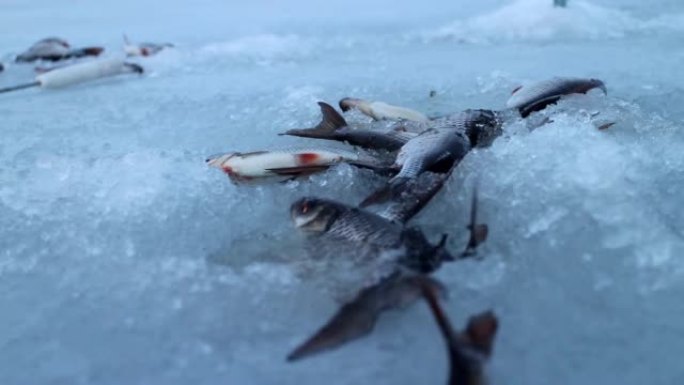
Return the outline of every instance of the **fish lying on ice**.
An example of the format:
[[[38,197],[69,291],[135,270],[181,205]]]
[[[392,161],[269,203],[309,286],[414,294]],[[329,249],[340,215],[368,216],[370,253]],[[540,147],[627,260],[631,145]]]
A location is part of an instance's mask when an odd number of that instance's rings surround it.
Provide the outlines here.
[[[518,110],[523,119],[533,112],[539,111],[556,102],[564,96],[572,94],[582,93],[586,93],[593,89],[597,88],[607,94],[607,89],[603,81],[597,79],[557,77],[525,85],[520,86],[513,90],[512,94],[507,103],[507,107]]]
[[[383,150],[394,151],[400,148],[412,138],[416,137],[419,134],[407,131],[400,127],[396,129],[391,129],[386,131],[382,131],[365,129],[355,129],[350,127],[342,116],[333,107],[328,104],[323,102],[318,102],[322,115],[322,120],[317,126],[313,128],[289,130],[279,135],[285,135],[330,140],[346,142],[353,145],[368,149],[379,149]]]
[[[287,361],[295,361],[325,351],[334,349],[370,333],[381,314],[386,311],[407,306],[419,299],[423,287],[427,286],[434,290],[444,291],[440,283],[426,276],[439,268],[443,262],[470,257],[472,253],[451,254],[446,248],[446,235],[436,244],[431,244],[420,229],[406,226],[404,221],[409,219],[421,208],[433,197],[436,191],[405,197],[404,202],[398,204],[399,210],[390,210],[391,217],[383,217],[362,209],[329,200],[314,198],[303,198],[292,204],[291,213],[295,226],[307,234],[310,239],[326,241],[345,240],[356,255],[356,246],[371,246],[378,252],[369,256],[384,262],[383,268],[387,268],[385,256],[393,255],[393,266],[375,282],[362,288],[354,299],[341,307],[326,324],[288,355]],[[474,229],[487,225],[473,223],[469,226]],[[441,184],[433,185],[439,190]],[[485,238],[477,238],[483,243]]]
[[[367,101],[362,99],[346,97],[340,100],[339,105],[342,111],[345,112],[351,109],[357,109],[364,114],[376,120],[403,120],[419,122],[426,122],[430,119],[420,112],[404,107],[392,105],[379,101]]]
[[[361,202],[360,206],[364,207],[382,203],[394,196],[400,195],[407,188],[406,183],[413,180],[426,171],[449,174],[472,148],[480,148],[489,146],[496,138],[502,134],[503,117],[501,112],[481,109],[469,109],[456,114],[432,121],[436,127],[427,130],[410,140],[399,150],[394,163],[390,168],[400,171],[388,183],[371,194]]]
[[[173,48],[175,45],[168,43],[149,43],[151,42],[132,43],[125,34],[124,37],[124,51],[127,56],[139,56],[146,57],[154,55],[167,48]]]
[[[291,179],[295,177],[308,175],[325,170],[334,165],[344,162],[361,167],[374,168],[382,168],[382,164],[374,158],[365,155],[350,151],[326,149],[298,149],[292,150],[258,151],[246,153],[232,152],[209,157],[206,161],[208,165],[223,170],[232,180],[240,182],[248,181],[260,178],[275,177],[285,177],[285,179]]]
[[[145,71],[140,65],[133,63],[129,63],[120,58],[106,58],[96,60],[78,63],[59,68],[49,70],[36,76],[33,82],[17,85],[0,89],[0,93],[10,92],[12,91],[34,87],[47,88],[61,88],[86,82],[119,75],[133,73],[141,74]]]
[[[56,61],[87,56],[99,56],[105,49],[101,47],[88,47],[73,49],[70,46],[64,39],[53,37],[49,37],[41,40],[32,45],[29,49],[17,56],[15,62],[32,62],[37,60]]]

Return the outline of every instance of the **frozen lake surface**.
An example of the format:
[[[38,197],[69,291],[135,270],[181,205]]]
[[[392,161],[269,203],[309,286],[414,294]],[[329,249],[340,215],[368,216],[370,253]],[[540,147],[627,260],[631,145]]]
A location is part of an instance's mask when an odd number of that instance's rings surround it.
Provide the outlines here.
[[[447,376],[446,351],[425,304],[383,316],[372,335],[337,351],[288,365],[284,356],[335,312],[337,302],[322,282],[329,277],[304,277],[288,262],[305,251],[288,217],[289,204],[303,195],[318,195],[356,204],[383,181],[369,172],[341,166],[302,182],[258,187],[235,186],[203,160],[217,152],[260,150],[313,142],[274,135],[290,128],[311,126],[320,119],[316,102],[355,96],[409,106],[433,116],[468,108],[503,108],[510,91],[521,82],[559,75],[595,77],[605,80],[610,94],[571,98],[543,113],[554,116],[551,124],[530,133],[521,120],[511,121],[491,148],[469,153],[446,187],[415,221],[434,237],[449,230],[451,247],[462,247],[472,184],[479,179],[482,217],[492,229],[482,253],[484,260],[446,265],[435,275],[449,287],[448,311],[459,328],[470,314],[492,307],[502,323],[489,369],[492,384],[675,384],[684,382],[681,354],[684,344],[684,85],[684,5],[679,1],[570,0],[568,10],[551,9],[545,0],[412,2],[408,1],[284,2],[257,0],[237,6],[214,0],[179,3],[123,0],[117,4],[82,1],[0,1],[0,55],[7,59],[45,36],[59,35],[78,45],[106,44],[109,51],[120,51],[122,32],[134,39],[176,43],[177,48],[139,62],[148,69],[144,77],[123,77],[56,91],[34,89],[0,96],[0,367],[0,384],[444,384]],[[32,79],[31,66],[10,65],[0,76],[0,87]],[[595,112],[618,123],[606,131],[597,131],[588,117]]]

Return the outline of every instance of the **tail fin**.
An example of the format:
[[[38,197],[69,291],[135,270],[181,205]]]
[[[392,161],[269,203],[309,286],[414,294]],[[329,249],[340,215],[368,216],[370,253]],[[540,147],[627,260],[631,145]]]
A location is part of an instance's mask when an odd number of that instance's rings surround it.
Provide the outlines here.
[[[477,217],[478,191],[476,186],[473,193],[473,197],[471,205],[471,211],[470,222],[467,227],[470,231],[470,238],[465,250],[461,255],[461,258],[471,257],[476,254],[476,248],[485,241],[488,235],[488,226],[485,224],[477,224]]]
[[[470,345],[481,353],[488,357],[490,356],[493,348],[495,338],[498,328],[498,319],[494,313],[490,310],[476,315],[469,318],[465,333],[467,335]]]
[[[329,104],[322,102],[318,102],[322,115],[322,120],[316,127],[307,129],[297,129],[289,130],[279,135],[287,135],[303,137],[318,138],[331,138],[336,130],[347,126],[347,123],[343,117]]]

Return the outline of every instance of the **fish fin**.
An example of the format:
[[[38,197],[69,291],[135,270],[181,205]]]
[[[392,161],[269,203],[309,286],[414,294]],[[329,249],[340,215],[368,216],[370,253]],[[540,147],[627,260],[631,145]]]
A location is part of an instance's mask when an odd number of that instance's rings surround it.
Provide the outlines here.
[[[437,292],[444,292],[444,288],[439,282],[426,276],[404,276],[400,274],[394,274],[379,282],[360,291],[356,298],[341,307],[335,315],[320,329],[312,336],[288,355],[286,360],[291,362],[326,351],[335,349],[347,343],[365,336],[371,333],[378,319],[383,312],[397,308],[405,307],[420,298],[423,285]]]
[[[305,137],[316,138],[328,138],[332,137],[335,131],[343,127],[347,127],[347,123],[343,117],[330,105],[324,102],[318,102],[322,115],[322,120],[316,127],[305,129],[292,129],[278,135],[285,135]]]
[[[467,227],[470,231],[470,237],[465,250],[461,255],[461,258],[465,258],[475,256],[477,247],[482,243],[486,241],[488,234],[488,226],[485,224],[478,224],[477,212],[478,206],[478,191],[476,187],[473,193],[473,197],[471,205],[470,222]]]
[[[465,333],[468,338],[469,345],[488,357],[491,354],[495,338],[498,328],[498,317],[490,310],[476,315],[469,318]]]
[[[325,170],[329,168],[329,166],[314,165],[316,166],[301,166],[293,167],[273,168],[265,169],[268,171],[272,172],[276,174],[285,176],[288,175],[298,175],[296,176],[307,174],[311,174]]]
[[[447,346],[450,347],[458,342],[458,334],[454,329],[451,322],[445,312],[439,301],[439,291],[434,286],[426,285],[422,285],[421,290],[423,297],[426,301],[445,340]],[[450,353],[451,349],[449,349]]]

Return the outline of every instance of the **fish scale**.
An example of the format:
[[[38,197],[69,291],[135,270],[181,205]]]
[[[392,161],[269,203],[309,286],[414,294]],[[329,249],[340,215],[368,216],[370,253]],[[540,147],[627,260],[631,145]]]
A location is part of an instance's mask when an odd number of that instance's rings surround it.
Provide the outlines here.
[[[462,157],[468,149],[468,139],[460,132],[451,127],[441,127],[426,131],[417,137],[411,140],[404,145],[397,156],[395,166],[402,167],[396,178],[414,178],[444,155],[451,155],[457,157]]]
[[[558,77],[527,85],[522,86],[515,90],[507,102],[507,107],[512,108],[522,108],[531,104],[535,104],[545,100],[551,98],[574,93],[583,93],[593,88],[601,88],[605,91],[605,85],[601,81],[594,79],[572,78],[563,78]]]
[[[360,211],[356,209],[350,209],[340,214],[331,225],[326,234],[353,242],[360,242],[383,248],[397,248],[401,242],[401,233],[402,229],[400,225],[390,223],[386,220],[373,214]]]

